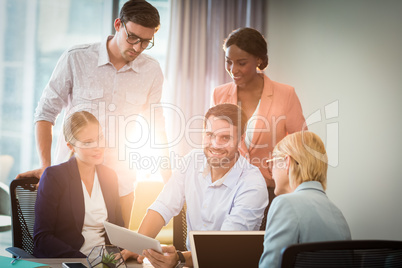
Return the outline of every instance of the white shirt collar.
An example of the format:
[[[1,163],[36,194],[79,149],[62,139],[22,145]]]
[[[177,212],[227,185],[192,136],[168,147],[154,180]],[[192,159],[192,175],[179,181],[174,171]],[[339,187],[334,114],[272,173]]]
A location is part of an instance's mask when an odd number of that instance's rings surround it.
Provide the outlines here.
[[[105,65],[110,63],[111,65],[110,59],[107,48],[107,42],[113,38],[113,35],[110,35],[100,43],[99,54],[98,62],[98,66],[100,66]],[[137,65],[138,59],[139,56],[140,58],[141,54],[140,53],[136,59],[132,61],[127,63],[121,70],[123,70],[123,71],[127,68],[131,68],[134,72],[139,73],[140,71],[140,67],[138,63]]]
[[[233,168],[233,165],[220,179],[216,181],[211,184],[213,186],[221,186],[225,181],[229,174]],[[211,178],[211,168],[207,161],[204,167],[202,174],[205,180],[208,176],[208,178]]]
[[[223,184],[230,188],[236,187],[235,186],[242,174],[242,171],[245,165],[248,163],[246,159],[239,153],[239,156],[236,162],[231,168],[222,178],[218,180],[213,183],[214,186],[219,186]],[[201,167],[200,171],[206,180],[207,176],[210,178],[211,169],[207,161],[205,155],[204,158],[205,158],[203,167]]]

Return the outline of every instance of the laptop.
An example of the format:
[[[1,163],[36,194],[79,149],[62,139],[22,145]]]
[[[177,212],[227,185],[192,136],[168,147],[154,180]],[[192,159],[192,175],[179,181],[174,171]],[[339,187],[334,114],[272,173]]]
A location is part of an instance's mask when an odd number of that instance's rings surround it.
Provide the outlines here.
[[[255,267],[258,268],[258,264],[263,251],[263,244],[265,231],[191,231],[189,234],[193,263],[195,268],[215,268],[229,267],[234,268],[238,267],[245,268],[243,267],[251,268]]]

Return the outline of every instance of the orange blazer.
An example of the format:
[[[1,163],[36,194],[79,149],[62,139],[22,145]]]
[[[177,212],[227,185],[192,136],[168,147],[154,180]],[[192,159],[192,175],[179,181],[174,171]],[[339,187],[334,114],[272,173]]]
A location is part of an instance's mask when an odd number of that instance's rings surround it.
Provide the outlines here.
[[[299,131],[303,129],[307,130],[302,110],[301,104],[297,96],[293,87],[270,80],[265,74],[260,74],[264,76],[264,86],[258,111],[248,121],[256,121],[251,142],[249,149],[245,143],[245,135],[243,135],[239,150],[242,155],[252,164],[259,167],[266,181],[268,187],[274,187],[275,185],[267,165],[265,161],[271,158],[273,149],[278,142],[288,134]],[[212,105],[224,103],[231,103],[241,105],[237,99],[237,86],[232,82],[219,86],[214,89],[212,101]]]

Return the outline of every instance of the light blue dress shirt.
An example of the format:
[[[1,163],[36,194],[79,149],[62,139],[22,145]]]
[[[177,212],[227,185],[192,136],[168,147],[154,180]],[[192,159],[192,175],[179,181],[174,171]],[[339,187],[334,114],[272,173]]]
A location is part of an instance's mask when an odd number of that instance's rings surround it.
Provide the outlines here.
[[[182,166],[179,170],[175,171],[157,199],[149,208],[159,213],[164,219],[167,224],[171,218],[179,214],[185,201],[187,206],[187,211],[186,215],[187,223],[187,232],[194,231],[213,230],[217,231],[222,230],[235,230],[244,231],[259,230],[263,216],[264,211],[268,203],[268,194],[265,181],[259,169],[247,162],[245,158],[241,156],[232,168],[222,179],[212,183],[210,172],[204,172],[208,165],[203,150],[193,150],[181,160]],[[190,249],[189,241],[187,237],[187,248]]]
[[[273,201],[269,210],[267,220],[266,231],[264,241],[264,251],[261,257],[259,265],[260,268],[275,267],[279,267],[281,260],[281,250],[285,247],[293,244],[322,241],[347,240],[351,240],[351,235],[349,227],[342,213],[328,198],[320,182],[314,181],[311,181],[300,184],[293,193],[285,194],[276,197]]]

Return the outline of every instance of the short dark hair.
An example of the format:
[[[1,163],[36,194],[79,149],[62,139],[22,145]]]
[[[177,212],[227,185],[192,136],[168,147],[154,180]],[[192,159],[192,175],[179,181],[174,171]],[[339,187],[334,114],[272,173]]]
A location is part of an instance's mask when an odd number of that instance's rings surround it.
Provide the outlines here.
[[[158,10],[148,2],[144,0],[130,0],[125,3],[121,9],[120,14],[120,18],[122,22],[126,23],[129,21],[140,25],[144,27],[151,28],[155,28],[155,33],[160,27],[160,18]]]
[[[225,50],[232,45],[236,45],[241,49],[261,59],[262,63],[257,67],[261,70],[264,70],[268,64],[268,54],[267,43],[263,35],[258,31],[252,28],[246,28],[239,28],[231,32],[228,36],[224,41],[223,49]]]
[[[238,128],[240,132],[239,138],[245,132],[246,126],[248,119],[243,109],[239,106],[234,104],[228,103],[224,103],[216,105],[210,108],[205,115],[204,120],[204,129],[206,125],[208,118],[211,116],[217,117],[217,118],[225,120],[231,124],[232,125],[238,127]]]

